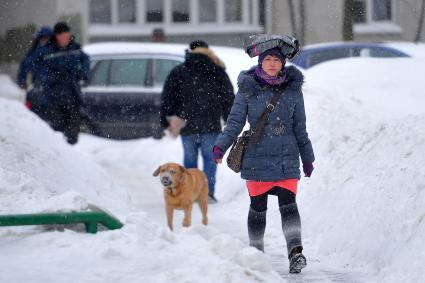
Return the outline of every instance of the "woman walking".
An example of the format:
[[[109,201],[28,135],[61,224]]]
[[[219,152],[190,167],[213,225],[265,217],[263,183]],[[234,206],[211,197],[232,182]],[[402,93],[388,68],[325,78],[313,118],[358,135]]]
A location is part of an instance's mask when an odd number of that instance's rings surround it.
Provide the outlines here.
[[[263,49],[268,48],[259,54],[258,64],[247,71],[242,71],[238,78],[238,85],[239,89],[227,121],[227,125],[216,141],[213,150],[213,157],[216,163],[221,163],[225,152],[232,144],[242,130],[247,120],[253,129],[266,107],[270,107],[271,112],[259,138],[258,142],[248,144],[242,161],[241,177],[245,179],[250,197],[250,207],[248,215],[248,230],[250,245],[264,252],[264,244],[263,240],[266,224],[267,200],[269,195],[274,195],[278,197],[283,232],[286,240],[289,263],[289,272],[298,274],[306,265],[306,259],[302,252],[301,223],[296,201],[297,185],[300,175],[300,156],[303,163],[303,170],[306,177],[310,177],[313,170],[314,152],[306,130],[306,120],[302,90],[303,75],[295,66],[285,66],[287,58],[292,58],[299,49],[291,47],[289,42],[281,41],[289,46],[282,48],[282,44],[272,45],[263,45]],[[275,107],[270,106],[272,98],[277,92],[281,93]],[[271,38],[279,38],[274,34]],[[292,50],[292,54],[285,51]]]

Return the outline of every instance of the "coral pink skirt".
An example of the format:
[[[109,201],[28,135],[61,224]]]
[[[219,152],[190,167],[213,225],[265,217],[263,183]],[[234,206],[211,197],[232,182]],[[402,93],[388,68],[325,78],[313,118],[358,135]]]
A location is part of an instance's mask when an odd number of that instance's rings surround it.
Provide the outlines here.
[[[286,189],[296,194],[297,193],[297,189],[298,179],[284,179],[286,180],[271,182],[267,182],[248,180],[246,182],[248,190],[250,196],[257,196],[263,194],[267,192],[274,187],[280,187],[284,189]]]

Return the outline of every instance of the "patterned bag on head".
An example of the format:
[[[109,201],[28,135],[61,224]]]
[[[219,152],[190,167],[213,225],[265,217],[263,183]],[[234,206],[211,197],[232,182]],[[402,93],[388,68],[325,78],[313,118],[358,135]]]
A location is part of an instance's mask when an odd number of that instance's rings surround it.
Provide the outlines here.
[[[299,51],[300,47],[298,40],[293,37],[285,35],[276,35],[260,34],[252,35],[247,38],[244,43],[246,53],[251,57],[257,56],[269,49],[278,48],[286,58],[290,59],[294,58]]]

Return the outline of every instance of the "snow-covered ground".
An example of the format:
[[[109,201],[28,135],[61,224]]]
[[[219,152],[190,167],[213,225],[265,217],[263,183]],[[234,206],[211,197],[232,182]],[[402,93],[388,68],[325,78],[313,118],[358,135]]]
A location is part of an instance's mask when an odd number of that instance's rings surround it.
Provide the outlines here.
[[[301,179],[298,198],[303,225],[304,246],[309,266],[299,275],[289,275],[285,249],[276,200],[270,198],[266,236],[266,253],[262,254],[247,246],[246,218],[249,201],[243,181],[224,166],[219,166],[217,190],[218,204],[209,207],[210,226],[201,226],[199,210],[194,209],[193,226],[187,230],[178,226],[183,217],[178,212],[175,218],[176,232],[166,230],[161,184],[151,175],[158,165],[171,161],[180,162],[182,157],[181,141],[167,136],[160,141],[145,139],[130,141],[113,141],[85,135],[75,147],[67,146],[60,134],[54,133],[21,105],[0,98],[0,120],[2,131],[0,135],[0,213],[17,212],[86,209],[90,203],[109,209],[125,223],[123,229],[90,235],[69,230],[61,232],[32,227],[0,228],[0,282],[173,282],[420,282],[424,280],[425,252],[423,245],[425,238],[425,168],[423,164],[425,153],[425,98],[421,76],[425,61],[416,59],[348,59],[324,63],[306,71],[305,101],[308,118],[308,128],[317,158],[312,179]]]
[[[11,99],[23,102],[25,96],[25,92],[19,88],[16,84],[14,84],[10,76],[3,74],[0,73],[0,97]]]

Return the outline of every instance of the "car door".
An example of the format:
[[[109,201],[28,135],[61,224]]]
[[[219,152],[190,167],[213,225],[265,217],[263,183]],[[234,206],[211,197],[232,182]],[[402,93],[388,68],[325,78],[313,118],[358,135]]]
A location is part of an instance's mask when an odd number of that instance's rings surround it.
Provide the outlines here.
[[[166,55],[158,55],[154,57],[153,72],[153,84],[157,91],[162,92],[162,89],[165,82],[168,76],[172,69],[183,62],[183,57],[174,56]]]
[[[155,110],[157,115],[157,119],[159,122],[159,116],[160,108],[159,106],[164,85],[166,80],[172,69],[183,62],[184,60],[183,56],[163,55],[156,55],[153,59],[153,66],[152,70],[153,76],[152,75],[153,87],[153,93],[155,93],[158,100],[158,106]]]
[[[121,127],[128,126],[132,124],[142,124],[147,123],[151,120],[152,105],[157,102],[152,96],[152,76],[151,72],[152,64],[152,60],[149,56],[135,55],[133,56],[126,56],[93,58],[93,64],[90,77],[88,84],[83,90],[82,101],[83,113],[89,120],[93,124],[97,126],[108,126]]]

